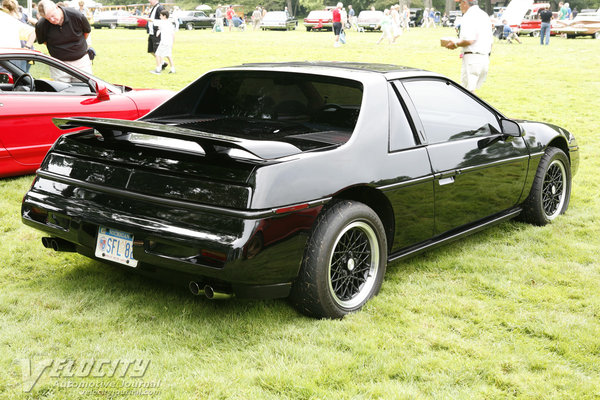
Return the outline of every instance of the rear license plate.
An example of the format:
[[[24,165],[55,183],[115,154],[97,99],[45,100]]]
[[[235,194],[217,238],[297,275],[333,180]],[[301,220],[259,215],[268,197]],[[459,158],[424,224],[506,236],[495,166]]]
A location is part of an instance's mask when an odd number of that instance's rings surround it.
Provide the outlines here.
[[[96,257],[127,265],[136,268],[138,261],[133,258],[133,234],[117,230],[112,228],[108,228],[99,226],[95,254]]]

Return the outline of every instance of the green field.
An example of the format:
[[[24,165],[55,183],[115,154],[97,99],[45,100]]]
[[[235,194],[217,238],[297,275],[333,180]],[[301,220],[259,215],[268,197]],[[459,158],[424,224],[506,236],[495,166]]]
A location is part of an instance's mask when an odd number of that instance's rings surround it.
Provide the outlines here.
[[[300,315],[283,300],[264,301],[234,300],[218,302],[193,297],[184,289],[140,277],[75,254],[57,253],[41,247],[41,233],[20,224],[20,203],[34,176],[0,180],[0,399],[89,399],[93,398],[232,399],[600,399],[600,209],[598,172],[600,168],[600,40],[552,38],[550,46],[539,46],[538,39],[524,38],[524,44],[495,43],[489,77],[478,94],[509,117],[540,120],[557,124],[575,133],[581,147],[581,165],[573,183],[569,212],[545,228],[511,221],[450,245],[389,266],[382,290],[364,309],[341,320],[313,320]],[[460,79],[459,53],[439,48],[439,37],[452,35],[452,29],[414,29],[392,45],[374,45],[379,34],[349,32],[347,46],[334,49],[332,33],[307,33],[301,28],[294,32],[232,32],[180,31],[175,38],[176,74],[151,75],[153,60],[146,52],[146,34],[140,30],[93,30],[92,41],[98,55],[93,67],[97,75],[112,82],[144,87],[179,89],[212,68],[250,62],[298,60],[329,60],[392,63],[419,67]],[[135,360],[150,364],[141,378],[133,366],[125,372],[122,364]],[[31,363],[31,378],[23,368],[28,359]],[[114,376],[106,372],[110,364],[118,367]],[[60,360],[73,360],[75,372],[67,365]],[[36,373],[42,370],[40,380],[33,386]],[[92,362],[99,370],[85,371]],[[44,360],[53,364],[43,371]]]

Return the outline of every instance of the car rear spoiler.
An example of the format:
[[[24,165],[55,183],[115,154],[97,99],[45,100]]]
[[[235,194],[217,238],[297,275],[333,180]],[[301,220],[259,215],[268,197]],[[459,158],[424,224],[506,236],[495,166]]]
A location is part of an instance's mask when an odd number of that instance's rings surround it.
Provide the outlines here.
[[[215,146],[239,149],[246,151],[261,159],[268,160],[297,154],[302,151],[290,143],[276,141],[252,140],[194,130],[168,125],[139,121],[133,121],[105,118],[79,117],[75,118],[54,118],[53,122],[60,130],[66,130],[81,127],[93,128],[101,134],[104,139],[108,141],[131,133],[135,133],[189,141],[197,143],[202,147],[206,154],[217,153]]]

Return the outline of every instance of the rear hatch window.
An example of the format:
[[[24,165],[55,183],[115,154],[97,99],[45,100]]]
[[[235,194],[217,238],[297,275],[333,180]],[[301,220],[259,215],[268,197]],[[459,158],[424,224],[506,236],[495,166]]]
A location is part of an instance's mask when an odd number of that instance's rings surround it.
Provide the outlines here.
[[[349,139],[355,127],[359,115],[363,92],[362,83],[350,80],[316,75],[260,71],[225,71],[209,74],[192,84],[153,112],[145,119],[194,130],[254,140],[282,141],[290,143],[304,151],[341,145]]]

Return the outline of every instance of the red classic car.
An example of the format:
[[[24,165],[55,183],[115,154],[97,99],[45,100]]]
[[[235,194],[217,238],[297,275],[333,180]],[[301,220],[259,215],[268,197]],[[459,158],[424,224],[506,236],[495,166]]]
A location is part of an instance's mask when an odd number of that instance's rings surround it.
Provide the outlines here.
[[[538,13],[544,7],[549,6],[549,3],[535,3],[526,13],[519,27],[518,31],[519,35],[539,36],[541,28],[541,19]],[[557,18],[558,14],[557,12],[553,12],[553,18]],[[556,33],[552,29],[550,35],[555,35]]]
[[[93,27],[100,29],[104,27],[112,29],[119,27],[123,27],[131,29],[138,28],[146,28],[147,24],[146,20],[138,17],[127,11],[123,10],[114,10],[110,11],[105,11],[100,13],[94,17]]]
[[[110,84],[76,69],[53,58],[36,51],[20,49],[0,49],[0,177],[20,175],[35,172],[49,148],[64,131],[59,130],[52,122],[52,117],[63,116],[90,116],[118,118],[133,120],[142,116],[172,96],[173,92],[165,90],[134,90],[128,86]],[[55,79],[57,71],[62,71],[63,77],[60,81]]]
[[[331,10],[315,10],[310,12],[304,20],[304,24],[307,31],[316,30],[332,30],[333,23],[332,21],[333,15]]]

